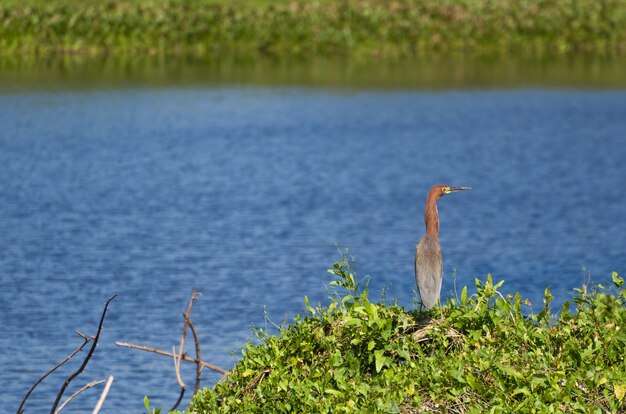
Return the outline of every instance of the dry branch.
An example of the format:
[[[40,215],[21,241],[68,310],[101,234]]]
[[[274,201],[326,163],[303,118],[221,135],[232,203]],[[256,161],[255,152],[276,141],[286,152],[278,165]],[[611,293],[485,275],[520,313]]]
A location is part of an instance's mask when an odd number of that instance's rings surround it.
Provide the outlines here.
[[[118,346],[141,350],[169,357],[176,358],[178,355],[170,352],[161,350],[156,348],[142,345],[127,343],[118,341],[116,344]],[[195,358],[190,357],[185,354],[183,354],[181,359],[185,361],[191,362],[199,364],[203,367],[207,368],[220,373],[224,375],[228,375],[228,371],[206,362],[200,360]]]
[[[201,360],[200,345],[198,334],[190,317],[193,304],[198,295],[193,288],[186,312],[182,313],[184,321],[178,352],[174,346],[172,353],[152,347],[121,342],[116,342],[116,345],[124,347],[132,348],[167,356],[173,358],[175,370],[176,378],[181,390],[178,399],[174,405],[169,411],[174,411],[178,406],[184,397],[186,390],[186,385],[183,380],[181,375],[180,368],[181,361],[185,360],[196,364],[196,373],[194,389],[194,395],[199,391],[202,369],[206,367],[225,376],[229,374],[227,371]],[[185,342],[188,328],[191,329],[194,339],[196,358],[189,357],[184,350]]]
[[[196,360],[201,361],[200,345],[198,335],[194,325],[190,319],[188,319],[188,315],[185,315],[189,322],[189,328],[191,329],[194,339],[195,346],[196,352]],[[199,390],[201,377],[202,367],[201,363],[196,363],[196,376],[193,394],[194,396]]]
[[[23,407],[33,391],[45,378],[51,374],[68,361],[84,348],[84,347],[92,339],[79,332],[75,333],[83,338],[84,342],[71,353],[68,355],[61,361],[48,371],[33,384],[23,399],[17,411],[17,414],[22,414],[24,411]]]
[[[178,357],[175,360],[176,372],[177,380],[181,388],[186,388],[186,385],[184,383],[180,374],[180,362],[182,358],[184,351],[184,345],[186,337],[189,321],[189,317],[193,304],[195,300],[195,293],[193,287],[192,289],[191,296],[186,313],[183,313],[184,318],[184,322],[182,331]]]
[[[175,368],[177,380],[181,389],[181,393],[177,401],[170,411],[174,411],[178,406],[183,397],[186,390],[186,386],[182,379],[180,372],[180,363],[182,359],[184,352],[184,346],[188,327],[190,323],[190,315],[193,304],[196,298],[195,290],[192,288],[190,300],[188,306],[187,311],[183,313],[184,321],[180,344],[179,348],[179,352],[178,356],[174,358]]]
[[[59,407],[56,411],[55,414],[59,414],[65,406],[80,394],[84,391],[97,385],[101,383],[105,382],[105,380],[97,380],[99,381],[94,381],[85,385],[65,400]]]
[[[174,357],[173,359],[177,380],[181,388],[181,391],[178,398],[176,402],[168,412],[175,411],[178,406],[182,400],[186,391],[186,387],[180,376],[180,365],[179,358],[183,356],[175,354],[175,347],[173,347],[173,353]]]
[[[168,412],[175,411],[178,406],[182,400],[184,396],[186,388],[182,388],[181,386],[181,391],[177,400],[174,405]]]
[[[97,404],[92,413],[93,414],[98,414],[107,396],[114,378],[112,375],[110,375],[99,399]]]
[[[87,355],[78,370],[72,374],[66,379],[61,388],[51,409],[50,414],[54,414],[56,410],[60,400],[69,384],[72,380],[83,372],[90,359],[95,351],[101,332],[104,320],[110,303],[117,295],[114,295],[107,301],[103,310],[96,335],[93,340],[92,346],[89,350]]]

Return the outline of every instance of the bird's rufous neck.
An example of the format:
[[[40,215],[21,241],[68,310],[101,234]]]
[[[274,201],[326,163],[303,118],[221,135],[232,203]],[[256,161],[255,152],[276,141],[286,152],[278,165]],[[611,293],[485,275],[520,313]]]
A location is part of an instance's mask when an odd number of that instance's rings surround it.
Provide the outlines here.
[[[438,197],[431,193],[428,197],[426,205],[424,220],[426,228],[426,235],[433,237],[438,239],[439,229],[439,225],[438,212],[436,202]]]

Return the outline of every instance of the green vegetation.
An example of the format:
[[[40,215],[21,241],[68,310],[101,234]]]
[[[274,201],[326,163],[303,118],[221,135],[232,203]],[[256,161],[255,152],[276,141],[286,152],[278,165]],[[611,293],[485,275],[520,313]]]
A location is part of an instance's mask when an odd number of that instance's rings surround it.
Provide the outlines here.
[[[256,330],[260,345],[246,345],[243,359],[234,367],[230,375],[211,389],[204,389],[192,401],[188,413],[358,412],[420,413],[425,412],[473,413],[528,412],[626,412],[626,323],[626,292],[621,278],[615,273],[613,277],[616,288],[612,290],[602,287],[576,289],[571,312],[569,302],[563,306],[558,316],[551,314],[551,293],[546,289],[543,309],[536,315],[524,309],[528,304],[517,295],[504,297],[498,290],[502,283],[493,284],[490,276],[485,282],[476,281],[477,293],[469,296],[465,287],[459,298],[441,307],[425,311],[408,311],[399,306],[369,301],[367,288],[360,290],[348,262],[344,259],[330,270],[336,277],[334,294],[329,305],[312,307],[305,299],[306,315],[297,317],[294,324],[282,328],[278,337]]]
[[[235,56],[267,56],[308,58],[316,56],[362,58],[407,58],[432,54],[469,53],[475,55],[504,55],[512,53],[537,56],[583,52],[598,55],[624,54],[626,50],[626,0],[539,0],[535,1],[495,0],[286,0],[280,1],[258,0],[102,0],[5,0],[0,5],[0,56],[34,56],[54,54],[107,55],[177,55],[190,54],[210,57]]]

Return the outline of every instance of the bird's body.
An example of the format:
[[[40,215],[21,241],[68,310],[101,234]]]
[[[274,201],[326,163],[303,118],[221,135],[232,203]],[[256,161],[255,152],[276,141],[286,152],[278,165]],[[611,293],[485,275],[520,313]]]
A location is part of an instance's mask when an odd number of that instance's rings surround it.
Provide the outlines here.
[[[416,279],[422,302],[427,308],[433,307],[440,296],[442,282],[443,264],[440,246],[437,238],[425,235],[416,246],[415,265],[415,269]]]
[[[435,185],[429,192],[427,200],[424,218],[426,229],[426,233],[416,246],[415,263],[415,276],[422,303],[428,308],[432,307],[439,301],[443,275],[443,263],[441,251],[439,243],[439,220],[436,202],[442,196],[450,193],[470,189],[469,187],[455,187],[440,185]]]

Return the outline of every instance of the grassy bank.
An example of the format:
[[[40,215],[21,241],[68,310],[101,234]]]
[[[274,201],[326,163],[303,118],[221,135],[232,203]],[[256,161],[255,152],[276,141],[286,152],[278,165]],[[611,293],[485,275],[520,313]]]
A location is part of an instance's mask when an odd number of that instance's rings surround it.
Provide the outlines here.
[[[346,0],[238,1],[216,0],[103,0],[5,0],[0,6],[0,56],[27,56],[64,53],[89,55],[192,54],[214,57],[267,55],[285,57],[338,56],[357,58],[404,58],[433,54],[468,53],[478,55],[502,55],[511,53],[535,56],[584,52],[599,55],[626,53],[626,0],[540,0],[536,1],[494,0]]]
[[[241,360],[227,377],[213,388],[201,391],[192,402],[188,413],[359,412],[419,413],[423,412],[474,413],[493,412],[539,412],[626,413],[626,366],[624,350],[626,346],[626,293],[617,274],[613,275],[616,288],[578,289],[571,304],[567,303],[555,316],[550,308],[551,296],[547,289],[542,310],[537,314],[529,314],[526,304],[517,296],[502,296],[489,277],[485,283],[477,282],[477,293],[469,297],[465,288],[459,298],[438,309],[421,312],[408,311],[398,306],[370,302],[366,289],[360,290],[346,260],[331,269],[336,277],[336,294],[328,307],[313,307],[306,303],[306,313],[275,337],[258,330],[260,345],[248,345]]]

